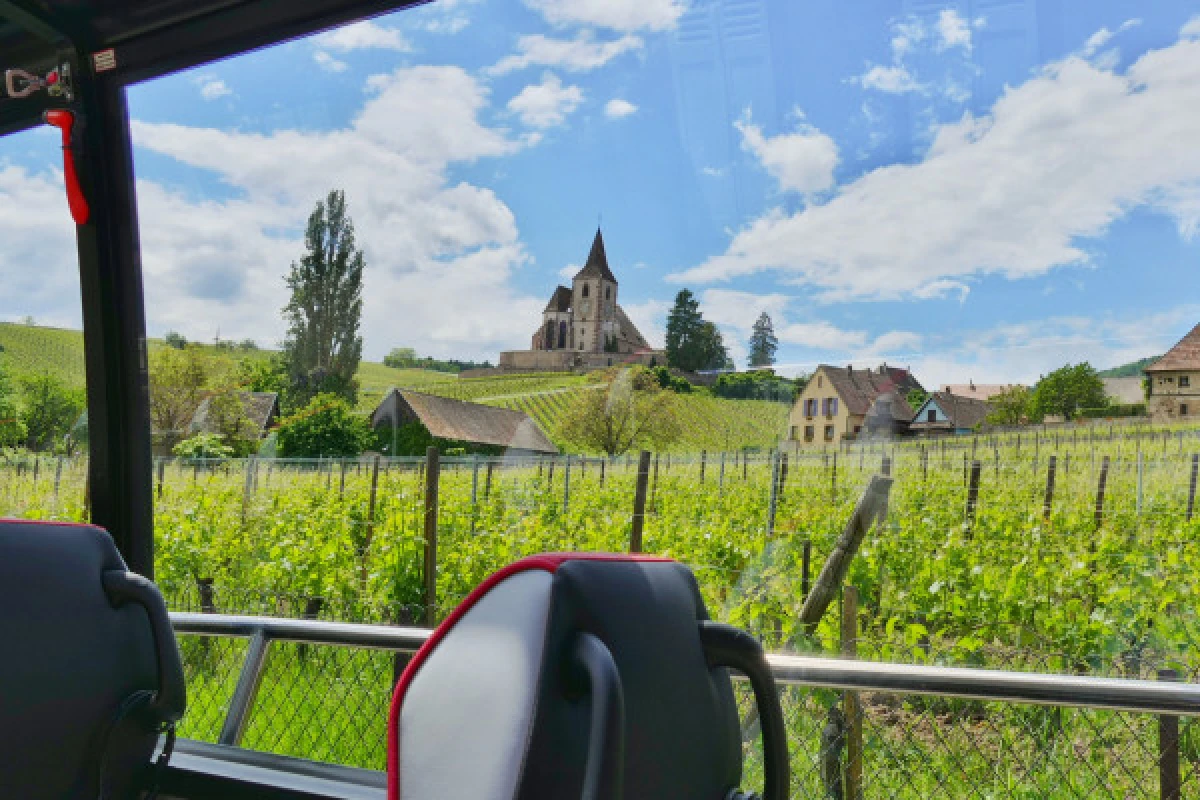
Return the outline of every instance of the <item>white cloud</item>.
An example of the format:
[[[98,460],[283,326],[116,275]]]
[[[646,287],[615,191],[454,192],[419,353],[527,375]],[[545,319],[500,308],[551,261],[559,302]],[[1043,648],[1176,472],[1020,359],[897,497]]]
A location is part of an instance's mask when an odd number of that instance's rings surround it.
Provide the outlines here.
[[[213,75],[199,75],[194,80],[200,90],[201,96],[208,101],[212,101],[232,94],[233,92],[223,80]]]
[[[893,94],[920,91],[924,88],[914,77],[904,65],[885,66],[875,65],[862,75],[855,79],[863,88],[875,90]]]
[[[637,112],[638,106],[626,100],[618,98],[614,98],[605,105],[605,115],[610,118],[622,118],[633,114]]]
[[[582,265],[574,264],[568,264],[558,271],[558,275],[562,281],[569,283],[573,280],[574,276],[582,269]]]
[[[1186,24],[1181,28],[1180,35],[1185,38],[1193,38],[1200,37],[1200,14],[1190,18]]]
[[[478,118],[489,106],[487,89],[459,67],[405,68],[373,80],[374,93],[347,128],[322,132],[282,130],[263,134],[134,122],[135,145],[212,173],[234,192],[232,199],[196,201],[181,191],[147,180],[138,182],[149,326],[153,333],[174,328],[191,337],[208,338],[219,325],[223,336],[277,342],[285,331],[277,311],[287,300],[282,278],[290,262],[301,256],[303,223],[315,202],[332,187],[343,188],[366,258],[363,329],[368,357],[378,358],[399,341],[433,354],[494,358],[498,349],[524,346],[545,302],[512,289],[512,277],[528,263],[512,211],[490,190],[447,178],[451,165],[513,153],[523,146],[504,131],[484,126]],[[11,239],[1,230],[7,245],[0,257],[0,276],[6,275]],[[470,314],[447,314],[446,308],[469,308]],[[45,178],[25,176],[36,187]]]
[[[1021,86],[1007,90],[988,115],[941,126],[926,157],[916,165],[898,164],[877,168],[842,188],[829,202],[789,214],[775,208],[736,234],[726,252],[672,278],[690,281],[716,281],[776,269],[793,282],[824,289],[823,299],[889,298],[954,289],[976,275],[995,274],[1017,278],[1039,275],[1057,267],[1087,263],[1088,257],[1079,240],[1103,236],[1111,224],[1137,207],[1151,207],[1174,216],[1183,235],[1195,231],[1195,204],[1182,203],[1200,186],[1200,151],[1191,144],[1200,138],[1200,40],[1186,40],[1144,55],[1122,75],[1076,57],[1048,67]]]
[[[316,51],[313,55],[315,63],[323,70],[334,73],[341,73],[348,69],[348,63],[337,59],[325,51]]]
[[[619,301],[623,310],[653,348],[661,348],[665,346],[665,326],[667,314],[672,304],[666,301],[648,300],[640,303],[630,303]]]
[[[765,310],[776,325],[782,322],[784,313],[791,300],[789,296],[777,293],[760,294],[724,289],[707,289],[700,295],[700,309],[705,318],[721,326],[737,330],[741,333],[748,333],[759,315]]]
[[[873,353],[882,355],[897,354],[905,355],[919,350],[925,338],[920,334],[908,331],[891,331],[878,336],[872,343],[870,349]]]
[[[759,127],[751,123],[748,114],[734,123],[742,137],[742,148],[754,154],[762,165],[778,182],[781,189],[807,194],[832,188],[834,181],[833,173],[839,159],[837,146],[832,138],[803,121],[803,114],[797,109],[795,113],[799,121],[796,132],[766,138]]]
[[[367,49],[380,49],[401,52],[409,52],[412,48],[398,29],[384,27],[372,21],[367,20],[351,24],[319,35],[314,40],[319,48],[343,52]]]
[[[601,27],[626,32],[641,30],[661,31],[673,29],[687,7],[683,0],[525,0],[526,6],[540,13],[550,24],[558,26],[579,25]]]
[[[865,331],[844,330],[826,321],[813,321],[815,322],[792,323],[776,328],[776,334],[781,342],[816,350],[835,351],[841,353],[857,350],[865,346],[869,340]]]
[[[1082,54],[1085,58],[1089,58],[1093,56],[1119,33],[1141,24],[1141,19],[1131,19],[1126,21],[1114,32],[1105,27],[1092,34],[1086,41],[1082,50]]]
[[[701,168],[701,173],[706,176],[716,178],[723,177],[725,173],[724,169],[711,166],[705,166]]]
[[[567,116],[578,108],[583,100],[583,91],[577,86],[564,86],[559,78],[551,73],[546,73],[543,77],[542,83],[528,85],[508,102],[507,109],[519,116],[523,124],[530,127],[545,129],[563,124]]]
[[[972,48],[970,27],[965,19],[954,9],[942,9],[939,15],[936,25],[938,37],[937,50],[941,51],[956,47],[960,47],[969,53]]]
[[[894,59],[901,59],[926,39],[926,30],[919,20],[910,19],[898,22],[893,25],[893,37],[890,43]]]
[[[500,75],[532,66],[554,67],[573,72],[589,71],[602,66],[621,54],[642,49],[643,42],[640,37],[628,34],[609,41],[595,41],[590,31],[582,30],[572,39],[561,39],[535,34],[521,36],[517,43],[517,53],[505,57],[486,70],[489,74]]]

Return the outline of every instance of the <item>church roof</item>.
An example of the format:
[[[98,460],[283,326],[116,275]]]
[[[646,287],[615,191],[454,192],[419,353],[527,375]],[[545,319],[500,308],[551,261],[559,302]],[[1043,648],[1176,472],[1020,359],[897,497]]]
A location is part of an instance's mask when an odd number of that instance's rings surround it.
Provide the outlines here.
[[[572,293],[569,288],[560,285],[555,290],[549,302],[545,308],[543,313],[552,312],[564,312],[569,310],[572,300]]]
[[[582,278],[599,277],[610,282],[618,283],[608,264],[601,232],[598,227],[587,261],[584,266],[575,276],[574,281]]]

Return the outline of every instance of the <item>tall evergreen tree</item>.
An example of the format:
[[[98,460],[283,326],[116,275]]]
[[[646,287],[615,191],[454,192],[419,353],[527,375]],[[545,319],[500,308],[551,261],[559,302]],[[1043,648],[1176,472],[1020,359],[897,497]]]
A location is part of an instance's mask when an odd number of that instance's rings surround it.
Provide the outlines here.
[[[362,251],[357,247],[353,223],[347,214],[344,191],[332,190],[324,201],[319,201],[309,218],[305,238],[306,252],[298,264],[293,261],[286,283],[293,294],[283,312],[290,325],[284,348],[292,384],[290,406],[301,405],[318,392],[331,392],[342,396],[352,403],[356,401],[357,383],[354,377],[361,359],[362,338],[359,332],[362,308],[362,274],[365,263]]]
[[[702,321],[696,349],[697,353],[697,370],[732,370],[734,365],[727,348],[724,344],[722,335],[716,324],[710,321]]]
[[[703,320],[698,303],[693,294],[686,287],[678,292],[673,306],[668,315],[666,331],[666,351],[668,366],[690,371],[697,369],[696,346]]]
[[[773,365],[776,360],[775,356],[778,348],[778,339],[774,333],[772,320],[764,310],[754,324],[749,343],[750,350],[749,357],[749,366],[754,367],[767,367]]]

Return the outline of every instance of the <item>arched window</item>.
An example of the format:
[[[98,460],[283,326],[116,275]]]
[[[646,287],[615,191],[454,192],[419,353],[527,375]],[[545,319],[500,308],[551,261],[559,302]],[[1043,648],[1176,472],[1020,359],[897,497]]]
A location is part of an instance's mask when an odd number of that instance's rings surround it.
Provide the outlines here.
[[[566,345],[567,326],[565,321],[560,321],[559,328],[558,349],[564,349]]]
[[[555,339],[554,322],[550,320],[546,322],[543,340],[545,349],[550,350],[554,349]]]
[[[582,290],[582,297],[586,299],[589,295],[589,286],[586,284],[584,284]]]

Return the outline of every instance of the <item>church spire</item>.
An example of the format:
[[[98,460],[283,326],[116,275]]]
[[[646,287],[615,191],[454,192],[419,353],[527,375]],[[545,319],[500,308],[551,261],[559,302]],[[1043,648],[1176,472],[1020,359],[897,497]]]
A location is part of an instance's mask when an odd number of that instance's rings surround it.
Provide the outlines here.
[[[601,230],[598,228],[585,265],[575,276],[574,280],[591,277],[600,277],[613,283],[618,283],[608,264]]]

